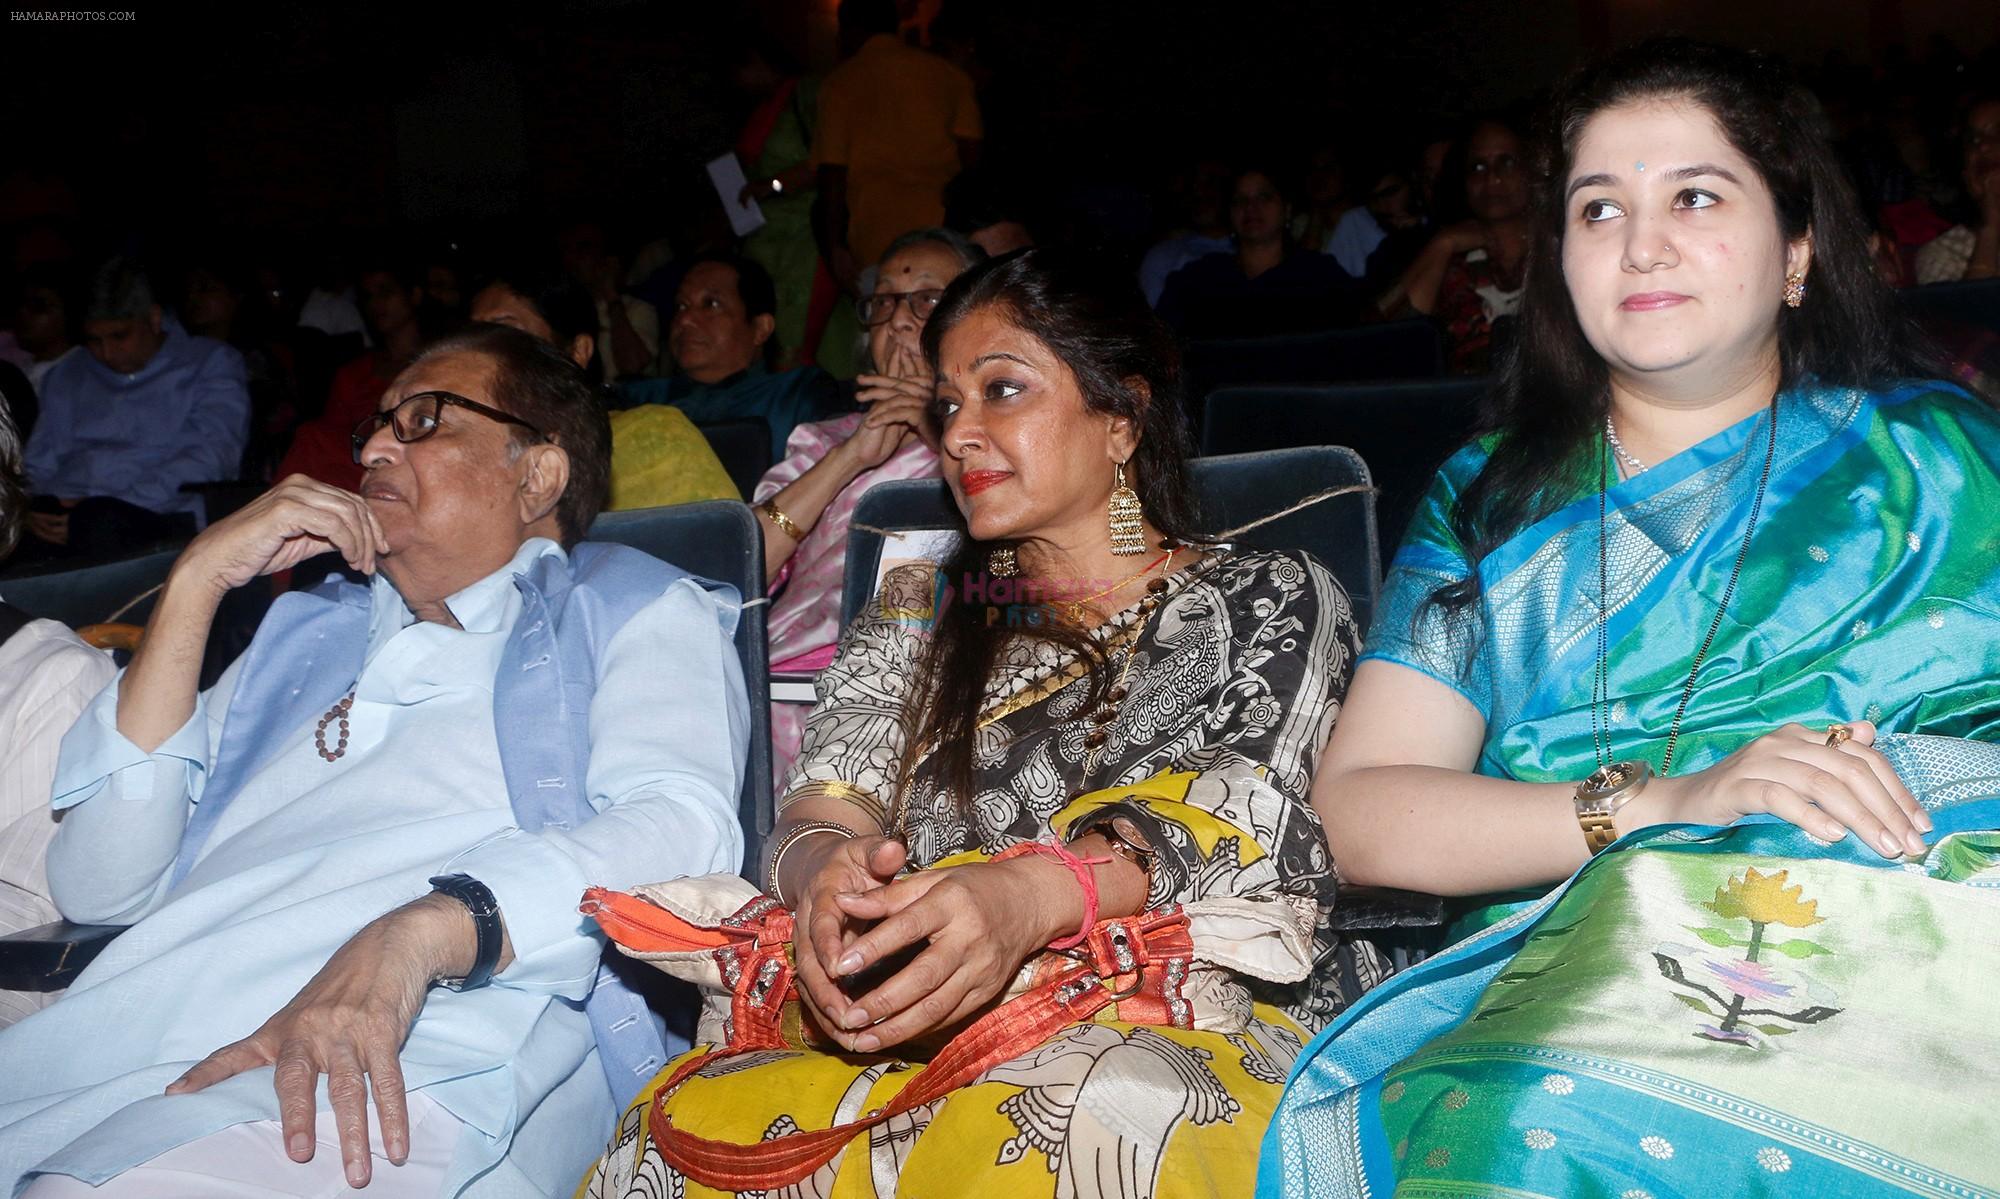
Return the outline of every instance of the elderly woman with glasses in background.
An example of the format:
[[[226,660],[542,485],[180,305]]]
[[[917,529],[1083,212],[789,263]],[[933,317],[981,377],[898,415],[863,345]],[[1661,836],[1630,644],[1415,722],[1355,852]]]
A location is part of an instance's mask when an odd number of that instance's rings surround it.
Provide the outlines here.
[[[926,414],[935,384],[918,342],[924,325],[951,280],[986,257],[982,250],[958,234],[939,227],[908,232],[889,246],[858,308],[867,328],[866,365],[855,397],[865,410],[799,426],[789,438],[786,457],[763,476],[753,497],[765,525],[765,570],[771,587],[784,586],[769,615],[770,657],[775,672],[816,672],[832,661],[840,634],[839,619],[848,528],[861,495],[880,481],[938,476],[937,435]],[[773,704],[774,770],[780,778],[797,756],[808,707],[789,703]]]
[[[404,369],[353,435],[358,494],[296,475],[201,534],[175,563],[132,665],[89,706],[65,742],[52,791],[63,818],[47,858],[52,897],[66,918],[129,925],[57,1004],[0,1033],[0,1194],[63,1195],[323,1194],[344,1184],[399,1196],[551,1194],[570,1185],[615,1112],[666,1059],[668,1045],[636,996],[598,973],[602,940],[581,927],[575,900],[587,884],[737,868],[742,848],[734,810],[748,738],[747,698],[731,642],[738,603],[644,553],[582,540],[605,495],[610,431],[596,391],[566,353],[517,330],[485,325],[436,344]],[[210,622],[223,595],[330,548],[371,579],[280,597],[245,654],[205,693],[195,683]]]

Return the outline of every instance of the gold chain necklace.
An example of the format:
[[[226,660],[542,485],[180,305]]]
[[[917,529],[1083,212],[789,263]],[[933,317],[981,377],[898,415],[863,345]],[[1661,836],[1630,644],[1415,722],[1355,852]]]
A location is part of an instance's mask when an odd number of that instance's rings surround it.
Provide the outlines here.
[[[1118,582],[1091,594],[1072,600],[1057,601],[1073,625],[1083,621],[1085,606],[1097,600],[1116,593],[1156,568],[1166,565],[1177,551],[1176,547],[1168,549],[1166,553]]]

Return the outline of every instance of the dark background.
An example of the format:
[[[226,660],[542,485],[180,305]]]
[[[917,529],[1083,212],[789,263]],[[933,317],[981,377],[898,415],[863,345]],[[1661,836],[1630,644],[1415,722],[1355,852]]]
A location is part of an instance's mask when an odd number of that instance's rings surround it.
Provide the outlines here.
[[[634,235],[701,240],[718,215],[699,164],[731,146],[748,103],[731,84],[738,48],[760,36],[812,70],[835,60],[834,0],[604,1],[558,6],[367,3],[141,7],[132,23],[7,23],[0,73],[11,137],[0,185],[0,229],[13,230],[16,260],[46,257],[66,237],[75,251],[154,248],[191,238],[278,239],[302,248],[389,226],[469,237],[592,215]],[[1843,77],[1861,97],[1900,70],[1961,70],[2000,39],[2000,4],[1989,0],[1399,0],[1395,3],[1216,3],[950,0],[948,21],[971,36],[988,124],[989,163],[1012,182],[1122,225],[1147,223],[1146,197],[1174,167],[1202,154],[1304,157],[1322,144],[1357,154],[1406,142],[1441,119],[1531,96],[1584,55],[1657,31],[1673,30],[1779,51],[1813,71]]]

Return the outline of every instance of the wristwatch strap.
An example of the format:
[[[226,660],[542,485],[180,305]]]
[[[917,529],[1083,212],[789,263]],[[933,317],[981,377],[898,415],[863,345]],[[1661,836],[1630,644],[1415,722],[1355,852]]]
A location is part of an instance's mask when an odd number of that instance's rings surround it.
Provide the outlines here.
[[[1613,819],[1613,813],[1608,804],[1601,801],[1596,805],[1587,807],[1580,801],[1577,807],[1577,817],[1591,855],[1595,856],[1615,842],[1618,836]]]
[[[1134,813],[1139,810],[1121,803],[1102,808],[1083,817],[1070,826],[1066,835],[1071,842],[1093,833],[1103,836],[1110,851],[1139,867],[1146,875],[1150,884],[1159,853],[1148,840]]]
[[[429,881],[435,892],[456,899],[465,906],[473,919],[476,938],[475,962],[470,972],[463,978],[439,980],[442,986],[459,991],[473,990],[486,985],[491,980],[499,961],[503,937],[503,929],[496,898],[487,886],[465,873],[432,877]]]
[[[1643,790],[1653,776],[1651,765],[1638,759],[1607,764],[1579,784],[1574,795],[1575,813],[1591,855],[1595,856],[1615,842],[1619,835],[1614,823],[1614,815]]]

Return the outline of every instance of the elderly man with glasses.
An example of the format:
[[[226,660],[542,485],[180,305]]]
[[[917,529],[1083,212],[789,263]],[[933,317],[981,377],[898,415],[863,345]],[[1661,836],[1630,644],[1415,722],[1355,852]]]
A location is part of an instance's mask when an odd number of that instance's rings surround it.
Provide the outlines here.
[[[519,331],[484,325],[435,345],[403,372],[353,438],[364,476],[358,495],[296,476],[196,538],[175,565],[134,662],[85,712],[65,742],[53,793],[63,819],[47,863],[56,906],[76,922],[131,924],[58,1003],[0,1035],[0,1194],[115,1196],[318,1194],[362,1184],[389,1195],[547,1195],[569,1190],[623,1104],[668,1056],[663,1032],[636,997],[599,970],[600,943],[576,911],[583,888],[737,868],[742,848],[734,810],[748,738],[746,695],[731,641],[739,599],[633,550],[581,541],[605,494],[609,431],[595,392],[567,357]],[[203,643],[220,597],[330,547],[373,580],[281,597],[243,657],[206,693],[195,690]]]

